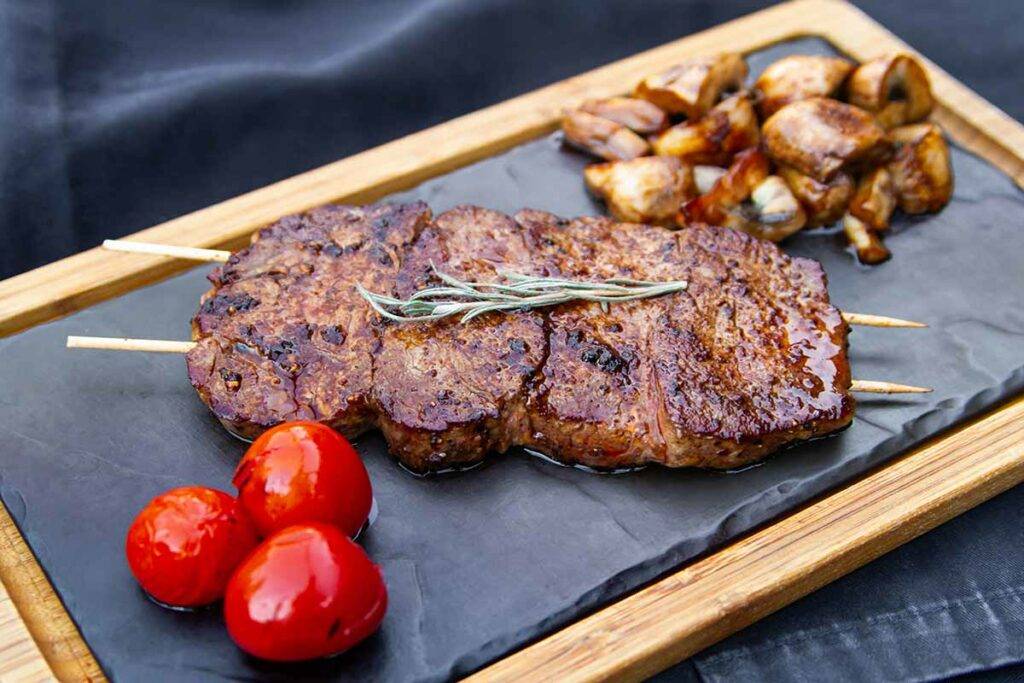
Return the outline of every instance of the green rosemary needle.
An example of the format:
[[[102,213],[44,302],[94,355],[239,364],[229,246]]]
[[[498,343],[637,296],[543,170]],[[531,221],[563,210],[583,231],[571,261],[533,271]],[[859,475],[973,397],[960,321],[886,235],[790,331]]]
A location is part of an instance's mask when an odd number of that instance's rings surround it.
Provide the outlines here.
[[[459,314],[462,324],[484,313],[499,311],[522,311],[577,301],[599,302],[606,311],[609,304],[659,296],[685,290],[689,284],[685,281],[658,282],[623,278],[613,278],[598,282],[570,280],[559,278],[525,275],[513,272],[499,271],[505,282],[484,282],[464,281],[442,272],[431,263],[432,274],[444,284],[417,291],[406,300],[371,292],[357,284],[360,295],[384,318],[397,322],[419,322],[438,320]]]

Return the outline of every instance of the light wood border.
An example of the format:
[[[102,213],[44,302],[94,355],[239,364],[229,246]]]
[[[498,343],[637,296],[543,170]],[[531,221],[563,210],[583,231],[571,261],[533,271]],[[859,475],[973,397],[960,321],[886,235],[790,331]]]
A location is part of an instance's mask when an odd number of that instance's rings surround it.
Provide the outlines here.
[[[674,663],[1024,479],[1024,402],[1022,398],[947,436],[938,438],[842,489],[611,606],[477,673],[476,680],[532,678],[589,680],[641,678]],[[154,227],[131,236],[142,241],[210,248],[236,248],[257,228],[283,215],[331,201],[367,202],[499,152],[556,128],[559,110],[584,98],[618,93],[641,76],[666,67],[688,55],[725,50],[753,51],[792,37],[818,35],[860,61],[908,46],[853,7],[836,0],[798,0],[753,14]],[[12,680],[38,680],[50,671],[63,680],[99,680],[103,675],[6,511],[0,508],[0,575],[11,601],[0,594],[0,639],[0,676],[10,671]],[[0,283],[0,336],[7,335],[167,277],[186,265],[159,257],[117,254],[93,249]],[[1024,187],[1024,128],[927,60],[938,105],[934,117],[956,142],[987,159]],[[30,632],[46,661],[41,663],[27,646],[21,625]],[[7,658],[6,642],[19,652],[17,658]]]

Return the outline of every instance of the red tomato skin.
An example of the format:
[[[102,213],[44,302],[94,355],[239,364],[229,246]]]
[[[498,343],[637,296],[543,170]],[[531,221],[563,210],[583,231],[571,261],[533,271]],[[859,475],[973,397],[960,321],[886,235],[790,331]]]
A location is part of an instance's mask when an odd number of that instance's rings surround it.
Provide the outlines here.
[[[327,426],[313,422],[292,422],[279,425],[267,431],[254,441],[238,465],[233,480],[239,494],[240,501],[261,534],[265,536],[291,525],[319,521],[337,526],[350,537],[354,537],[367,521],[372,503],[372,490],[368,473],[357,453],[343,437]]]
[[[126,541],[126,557],[131,572],[145,591],[159,602],[175,607],[197,607],[214,602],[222,597],[229,579],[238,565],[258,543],[256,530],[235,498],[224,492],[201,486],[174,488],[154,498],[137,516],[128,530]]]
[[[228,584],[224,602],[225,621],[230,636],[241,649],[259,658],[276,661],[295,661],[325,657],[345,651],[373,633],[379,626],[387,609],[387,591],[380,571],[360,547],[335,527],[322,523],[309,523],[286,528],[267,538],[238,568]]]

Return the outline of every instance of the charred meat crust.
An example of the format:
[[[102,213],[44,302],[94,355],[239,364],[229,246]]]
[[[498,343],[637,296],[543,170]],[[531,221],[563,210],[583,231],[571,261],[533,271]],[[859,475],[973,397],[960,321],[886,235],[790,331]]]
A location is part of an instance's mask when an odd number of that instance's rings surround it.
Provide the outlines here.
[[[825,277],[817,262],[783,255],[775,246],[731,230],[698,226],[679,232],[597,218],[567,220],[539,211],[523,211],[512,217],[475,207],[459,207],[432,219],[425,204],[324,208],[284,219],[260,232],[257,240],[210,276],[214,286],[204,297],[192,324],[198,345],[187,356],[189,375],[200,396],[225,426],[249,438],[279,421],[301,418],[324,421],[351,436],[375,426],[381,429],[393,454],[409,469],[424,472],[466,466],[516,445],[532,447],[564,462],[613,468],[646,464],[731,468],[754,461],[793,441],[822,436],[850,423],[853,413],[844,321],[828,299]],[[382,322],[356,293],[355,284],[405,297],[430,282],[430,263],[461,277],[495,280],[499,268],[582,279],[620,277],[691,282],[686,293],[617,305],[604,312],[597,304],[576,304],[540,311],[484,316],[464,325],[454,321],[400,325]]]

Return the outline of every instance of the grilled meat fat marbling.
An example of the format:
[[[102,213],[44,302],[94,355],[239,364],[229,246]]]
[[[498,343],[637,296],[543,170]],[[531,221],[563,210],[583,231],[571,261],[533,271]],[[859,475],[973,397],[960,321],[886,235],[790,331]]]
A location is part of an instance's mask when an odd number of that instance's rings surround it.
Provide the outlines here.
[[[646,464],[731,468],[752,462],[789,443],[826,434],[847,425],[853,417],[845,322],[829,302],[824,273],[815,261],[787,256],[771,244],[731,230],[697,227],[676,232],[593,217],[568,221],[540,211],[522,211],[514,217],[475,207],[458,207],[433,219],[424,203],[359,207],[329,206],[284,219],[260,232],[253,244],[209,276],[213,283],[192,323],[197,346],[187,356],[190,378],[203,400],[228,428],[248,438],[285,419],[312,419],[325,422],[352,436],[374,426],[381,428],[393,454],[408,468],[422,472],[465,466],[518,444],[567,462],[611,469]],[[430,264],[461,278],[486,281],[499,279],[499,270],[581,279],[689,280],[687,292],[600,308],[598,304],[578,303],[537,311],[487,315],[464,325],[455,320],[400,325],[381,320],[354,289],[357,282],[374,291],[406,297],[431,283]]]

